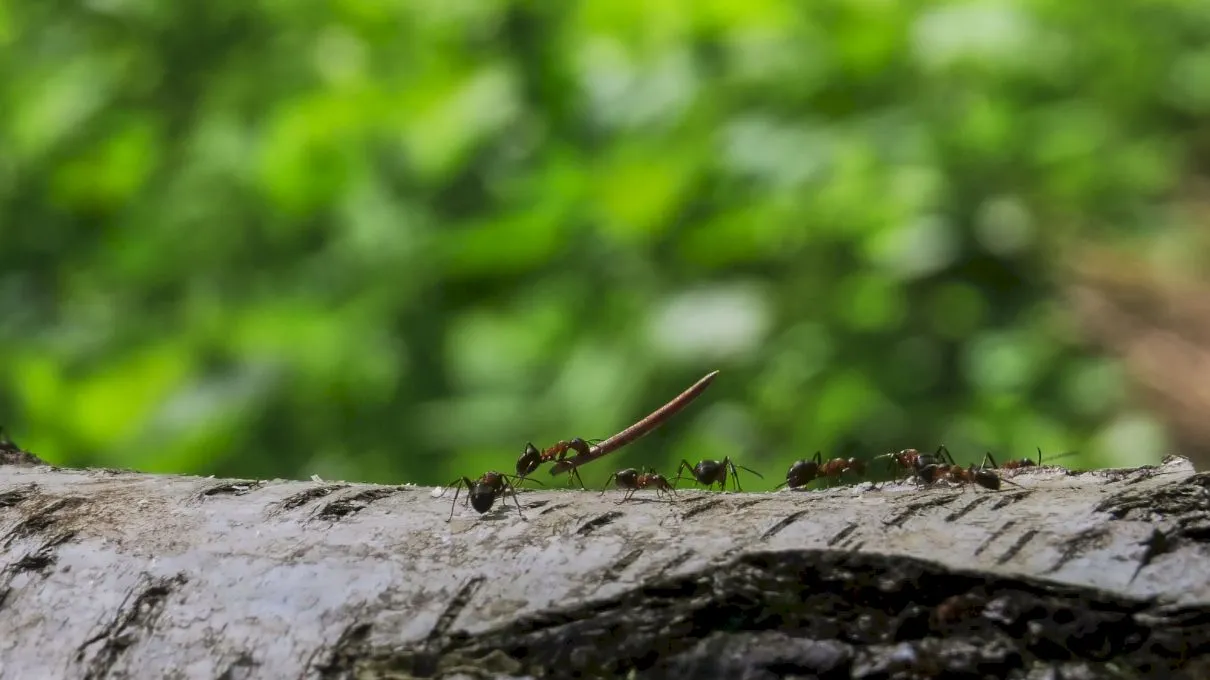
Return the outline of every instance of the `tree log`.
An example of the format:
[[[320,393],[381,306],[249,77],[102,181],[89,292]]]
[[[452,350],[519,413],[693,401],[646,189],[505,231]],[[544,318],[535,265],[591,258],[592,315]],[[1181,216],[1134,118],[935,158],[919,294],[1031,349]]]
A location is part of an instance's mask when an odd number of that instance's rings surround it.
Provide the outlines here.
[[[509,496],[482,516],[459,501],[449,522],[452,494],[434,499],[432,488],[319,482],[226,480],[28,465],[0,465],[0,678],[343,678],[488,677],[833,678],[988,677],[1034,678],[1210,677],[1210,474],[1196,472],[1184,458],[1169,457],[1160,466],[1080,472],[1041,467],[1016,473],[1000,491],[910,482],[840,486],[825,490],[740,493],[681,490],[671,502],[644,491],[621,504],[622,492],[520,491],[524,520]]]

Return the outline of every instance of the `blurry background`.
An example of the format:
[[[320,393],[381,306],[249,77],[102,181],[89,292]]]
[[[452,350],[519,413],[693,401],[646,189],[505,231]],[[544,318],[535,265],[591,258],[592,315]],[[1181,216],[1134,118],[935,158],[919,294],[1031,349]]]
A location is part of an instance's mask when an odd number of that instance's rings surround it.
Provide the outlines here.
[[[722,373],[702,398],[655,433],[583,472],[591,484],[621,466],[652,464],[671,474],[679,460],[730,457],[765,474],[744,489],[772,488],[794,458],[947,446],[963,461],[1079,450],[1068,466],[1152,464],[1171,451],[1199,457],[1210,445],[1204,414],[1210,406],[1210,304],[1203,270],[1210,239],[1210,4],[1200,0],[1111,3],[1065,0],[955,2],[610,0],[574,4],[500,0],[167,3],[148,0],[99,0],[78,4],[0,1],[0,421],[18,443],[54,463],[224,475],[434,483],[512,466],[527,441],[608,437],[716,368]]]

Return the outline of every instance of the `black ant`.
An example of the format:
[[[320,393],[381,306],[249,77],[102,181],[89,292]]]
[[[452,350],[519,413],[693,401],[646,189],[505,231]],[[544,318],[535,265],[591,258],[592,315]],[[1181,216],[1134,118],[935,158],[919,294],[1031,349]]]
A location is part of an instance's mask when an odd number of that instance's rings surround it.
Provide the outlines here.
[[[531,443],[527,443],[524,451],[517,461],[516,466],[516,477],[525,478],[534,472],[543,464],[549,462],[563,461],[569,451],[573,451],[580,455],[587,455],[591,448],[590,443],[577,437],[569,440],[562,440],[544,450],[539,450]],[[573,478],[580,483],[581,488],[585,488],[577,469],[573,466],[570,471]]]
[[[786,481],[774,488],[775,490],[785,486],[791,489],[796,489],[804,487],[812,481],[818,476],[819,468],[820,452],[817,452],[814,458],[810,460],[800,459],[792,463],[786,474]]]
[[[817,451],[810,460],[801,459],[794,462],[787,472],[786,482],[778,485],[775,489],[785,486],[792,489],[801,488],[818,478],[838,478],[846,472],[853,472],[862,476],[866,470],[864,462],[856,458],[837,458],[824,462],[821,451]]]
[[[675,491],[666,478],[650,469],[641,472],[633,468],[628,468],[612,473],[607,480],[602,495],[608,488],[610,482],[616,480],[616,487],[626,490],[626,495],[618,503],[624,502],[630,498],[639,490],[647,488],[654,488],[658,496],[665,492],[675,496]]]
[[[721,490],[725,490],[728,469],[730,470],[736,491],[742,491],[739,485],[737,467],[752,473],[763,479],[763,475],[749,468],[742,466],[738,466],[726,456],[722,461],[712,460],[702,460],[695,466],[691,466],[686,460],[682,460],[677,470],[677,480],[682,479],[681,474],[682,470],[690,470],[693,478],[699,483],[711,488],[715,483],[719,484]]]
[[[509,482],[510,476],[496,471],[489,471],[473,482],[469,477],[464,476],[454,481],[449,485],[456,488],[455,495],[451,505],[451,512],[447,522],[452,520],[455,504],[462,487],[466,487],[468,493],[464,504],[468,503],[480,514],[486,513],[493,507],[495,500],[507,491],[511,492],[515,504],[520,516],[524,519],[513,484]],[[438,496],[442,496],[448,490],[448,486]],[[518,477],[513,477],[519,483],[524,480]]]

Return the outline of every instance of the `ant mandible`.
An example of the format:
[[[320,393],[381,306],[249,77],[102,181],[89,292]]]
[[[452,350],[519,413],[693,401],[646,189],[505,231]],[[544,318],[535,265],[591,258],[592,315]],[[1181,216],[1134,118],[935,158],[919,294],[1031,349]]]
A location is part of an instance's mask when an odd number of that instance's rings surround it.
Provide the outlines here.
[[[478,513],[483,514],[487,512],[493,507],[495,500],[507,491],[511,493],[519,514],[524,521],[520,506],[517,500],[515,487],[509,481],[509,475],[494,471],[489,471],[473,482],[469,477],[464,476],[450,483],[437,497],[443,496],[450,486],[455,487],[455,495],[451,505],[451,512],[447,522],[452,520],[455,504],[461,489],[465,486],[468,492],[464,504],[469,503]],[[518,484],[523,480],[518,477],[514,477]]]
[[[545,450],[539,450],[531,443],[527,443],[524,451],[517,461],[516,466],[516,477],[523,479],[535,471],[543,464],[547,462],[563,461],[569,451],[574,451],[578,454],[585,455],[590,451],[590,444],[581,438],[577,437],[569,440],[561,440]],[[577,468],[572,466],[569,477],[573,478],[580,484],[581,488],[585,488]]]
[[[734,486],[737,491],[743,491],[740,487],[736,467],[743,469],[754,474],[763,479],[763,475],[749,468],[742,466],[738,466],[726,456],[722,461],[712,460],[702,460],[695,466],[691,466],[684,458],[677,470],[677,480],[682,479],[681,474],[682,470],[690,470],[693,478],[700,484],[706,485],[709,490],[715,483],[719,484],[720,490],[725,490],[727,479],[727,472],[730,471],[734,482]]]
[[[639,490],[647,488],[654,488],[657,494],[657,499],[661,493],[668,493],[675,497],[675,491],[666,479],[652,469],[648,468],[641,472],[633,468],[628,468],[612,473],[607,480],[602,496],[608,488],[610,482],[615,481],[617,488],[627,491],[622,500],[615,503],[624,502],[630,498]]]

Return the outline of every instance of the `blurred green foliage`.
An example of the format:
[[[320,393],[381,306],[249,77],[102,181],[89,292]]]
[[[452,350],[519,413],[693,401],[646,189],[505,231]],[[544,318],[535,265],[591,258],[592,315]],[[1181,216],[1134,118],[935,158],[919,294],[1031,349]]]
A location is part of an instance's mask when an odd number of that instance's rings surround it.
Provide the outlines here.
[[[438,482],[492,468],[510,471],[525,442],[609,436],[717,367],[721,376],[697,404],[587,477],[602,480],[615,467],[733,456],[777,483],[793,458],[947,446],[966,459],[1078,448],[1086,463],[1143,463],[1161,454],[1165,435],[1132,402],[1119,364],[1076,347],[1063,332],[1051,275],[1070,244],[1157,229],[1171,220],[1165,201],[1210,145],[1210,4],[1201,0],[908,2],[877,0],[538,3],[521,0],[290,3],[0,0],[0,412],[17,442],[55,462],[225,475]]]

